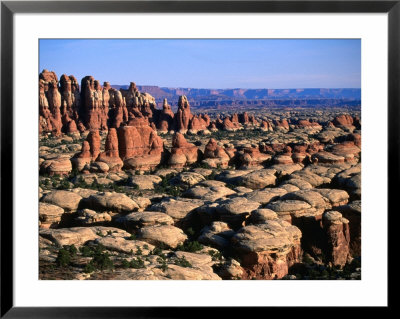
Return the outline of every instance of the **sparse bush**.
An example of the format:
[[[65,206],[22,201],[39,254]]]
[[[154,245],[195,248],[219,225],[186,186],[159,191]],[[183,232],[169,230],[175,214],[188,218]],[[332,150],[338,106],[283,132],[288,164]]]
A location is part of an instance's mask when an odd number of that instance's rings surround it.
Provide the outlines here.
[[[166,257],[164,253],[163,253],[161,248],[157,247],[155,247],[150,253],[151,255],[155,255],[158,256],[164,260],[166,259]]]
[[[133,258],[130,262],[129,267],[132,268],[136,269],[145,268],[144,261],[139,257],[135,258],[137,259]]]
[[[114,267],[112,260],[110,258],[109,254],[106,252],[95,252],[95,253],[91,262],[92,262],[94,266],[98,269],[104,270],[107,269],[113,269]]]
[[[130,267],[130,265],[129,261],[125,260],[127,259],[122,259],[121,264],[124,269],[126,269]]]
[[[185,256],[180,257],[182,258],[177,258],[174,263],[179,266],[184,267],[189,267],[191,268],[192,266],[190,262],[185,258]]]
[[[176,249],[176,250],[190,252],[195,252],[200,250],[203,249],[204,246],[197,241],[190,241],[186,240],[183,244],[179,244]]]
[[[209,250],[208,253],[212,258],[213,261],[221,261],[223,259],[223,255],[219,251]]]
[[[174,173],[170,173],[163,177],[162,178],[161,182],[156,185],[154,189],[155,193],[165,193],[174,197],[177,197],[182,195],[182,191],[179,186],[171,185],[170,183],[170,179],[174,177],[176,175]]]
[[[136,240],[136,238],[137,238],[135,234],[131,234],[131,236],[126,239],[131,240]]]
[[[68,250],[70,254],[72,257],[76,256],[78,250],[77,249],[74,244],[70,245],[71,246],[66,245],[65,244],[64,249]]]
[[[159,262],[161,264],[160,267],[164,273],[168,268],[168,264],[167,266],[166,260],[160,257],[158,259],[157,257],[157,262]]]
[[[61,248],[58,252],[58,254],[56,260],[56,264],[60,267],[65,267],[69,265],[71,261],[71,256],[69,250],[65,249],[66,248]]]
[[[94,263],[90,262],[89,263],[85,265],[85,267],[83,271],[86,273],[91,273],[95,271],[96,269],[96,267],[92,264]]]

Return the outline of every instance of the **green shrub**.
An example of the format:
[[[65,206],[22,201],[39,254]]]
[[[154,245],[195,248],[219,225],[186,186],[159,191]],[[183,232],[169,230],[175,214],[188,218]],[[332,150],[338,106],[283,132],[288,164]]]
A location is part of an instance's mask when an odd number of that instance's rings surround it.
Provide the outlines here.
[[[95,271],[96,269],[96,268],[93,264],[92,262],[88,262],[90,263],[86,264],[83,271],[86,273],[91,273]]]
[[[133,258],[130,262],[130,268],[138,269],[143,268],[145,268],[144,261],[139,257],[135,258],[137,259]]]
[[[72,245],[68,246],[69,245],[64,245],[64,249],[68,250],[70,254],[72,257],[75,256],[76,256],[78,250],[77,249],[73,243]]]
[[[83,257],[91,257],[93,256],[93,252],[91,248],[87,246],[83,246],[79,248],[80,251]]]
[[[79,251],[81,252],[82,256],[87,257],[92,257],[97,254],[101,254],[105,249],[106,248],[102,245],[100,244],[94,247],[84,246],[80,247]]]
[[[217,172],[215,171],[214,170],[211,174],[205,177],[206,180],[214,180],[217,175]]]
[[[165,193],[174,197],[177,197],[182,195],[182,191],[179,186],[175,186],[170,184],[170,179],[176,175],[174,173],[170,173],[163,177],[162,178],[161,182],[156,185],[154,189],[155,193]]]
[[[70,187],[70,181],[69,183],[68,179],[63,179],[57,188],[58,189],[62,190],[69,189]]]
[[[204,246],[198,242],[196,241],[190,241],[186,240],[183,244],[179,244],[176,249],[177,250],[189,252],[195,252],[200,250],[203,249]]]
[[[58,254],[56,260],[56,264],[61,267],[65,267],[69,265],[71,261],[71,257],[70,253],[67,249],[61,248],[58,252]]]
[[[125,259],[122,259],[122,263],[121,261],[122,265],[122,266],[125,270],[126,269],[130,267],[130,263]]]
[[[191,268],[192,266],[189,261],[185,258],[185,256],[180,257],[182,258],[178,258],[175,260],[175,264],[182,267],[189,267]]]
[[[212,258],[213,261],[217,261],[217,260],[221,261],[223,259],[223,255],[219,251],[209,250],[208,253]]]
[[[131,236],[126,239],[130,240],[136,240],[136,235],[135,234],[131,234]]]
[[[103,252],[99,253],[100,252],[95,252],[95,253],[91,262],[92,262],[94,266],[98,269],[104,270],[107,269],[113,269],[114,267],[112,260],[110,258],[108,253],[107,252]]]
[[[163,253],[161,248],[157,247],[156,247],[149,253],[152,255],[156,255],[160,257],[161,259],[165,260],[166,258],[165,254]]]
[[[163,272],[165,272],[168,268],[168,266],[164,257],[164,260],[162,257],[158,257],[157,259],[157,263],[158,262],[161,264],[160,267]]]

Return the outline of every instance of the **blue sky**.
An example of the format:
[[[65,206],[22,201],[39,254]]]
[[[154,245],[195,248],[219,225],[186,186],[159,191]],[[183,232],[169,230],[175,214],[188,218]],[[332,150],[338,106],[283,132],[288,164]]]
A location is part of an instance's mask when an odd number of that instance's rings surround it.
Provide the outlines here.
[[[361,40],[353,39],[281,39],[189,40],[121,39],[99,40],[87,40],[41,39],[40,43],[39,72],[44,69],[55,71],[59,78],[62,74],[73,75],[79,80],[86,75],[91,75],[102,83],[106,80],[112,84],[126,85],[133,81],[140,85],[157,85],[163,87],[224,88],[361,88]]]

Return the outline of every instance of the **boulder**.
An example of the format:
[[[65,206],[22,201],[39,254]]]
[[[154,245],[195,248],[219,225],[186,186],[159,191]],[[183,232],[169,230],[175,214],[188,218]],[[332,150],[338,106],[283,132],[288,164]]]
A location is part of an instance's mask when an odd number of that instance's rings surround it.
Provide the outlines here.
[[[228,199],[220,202],[218,206],[216,207],[216,211],[218,215],[219,220],[227,223],[233,228],[237,228],[241,226],[249,216],[251,212],[259,208],[260,204],[256,202],[249,200],[243,197],[236,197],[234,198]]]
[[[156,185],[162,181],[162,180],[159,176],[153,175],[134,175],[129,178],[129,184],[135,185],[141,190],[150,190],[154,189],[155,185]]]
[[[196,199],[192,199],[178,198],[176,199],[170,198],[164,200],[159,203],[153,204],[148,210],[154,211],[158,211],[163,212],[173,218],[175,222],[185,218],[188,214],[198,207],[203,205],[204,201]]]
[[[165,245],[171,248],[176,248],[178,245],[183,243],[187,238],[187,237],[182,230],[178,228],[171,225],[156,225],[144,227],[138,230],[138,238],[151,244],[156,245]]]
[[[224,249],[228,248],[230,243],[230,238],[236,233],[231,229],[230,229],[227,223],[218,221],[214,221],[210,226],[207,226],[202,229],[200,235],[197,240],[202,244],[209,245],[218,249]]]
[[[302,252],[301,248],[300,241],[302,235],[299,229],[280,219],[275,219],[271,220],[267,220],[265,224],[244,226],[231,238],[232,247],[241,260],[241,266],[245,269],[241,279],[279,279],[288,274],[289,268],[296,263],[300,262]]]
[[[40,227],[41,228],[57,228],[61,220],[61,218],[64,213],[64,209],[58,206],[52,204],[41,202],[39,204],[39,221],[41,222]]]
[[[147,211],[142,212],[136,212],[123,216],[119,217],[116,222],[122,225],[126,229],[131,232],[137,229],[137,228],[151,226],[160,224],[161,225],[174,225],[174,220],[170,216],[164,213],[159,212]]]
[[[61,156],[60,156],[53,159],[45,160],[45,161],[41,163],[40,168],[41,173],[49,174],[50,176],[57,175],[68,175],[72,170],[72,165],[70,160],[69,157]]]
[[[120,193],[108,192],[102,192],[104,193],[95,194],[90,196],[87,201],[87,204],[91,209],[103,211],[110,211],[120,213],[127,213],[137,211],[139,207],[136,202],[124,194]]]
[[[258,189],[273,185],[275,185],[276,180],[276,176],[274,174],[275,170],[265,169],[260,169],[262,170],[257,170],[247,174],[243,175],[238,178],[238,183],[242,186],[244,186],[253,189]]]
[[[84,209],[78,212],[78,216],[75,218],[75,222],[80,226],[84,226],[101,225],[111,222],[112,218],[109,214],[105,212],[101,213],[96,213],[98,212],[88,209]]]
[[[73,212],[77,210],[79,208],[82,197],[74,192],[62,190],[54,190],[42,196],[41,201],[43,202],[55,205],[60,207],[69,212]]]

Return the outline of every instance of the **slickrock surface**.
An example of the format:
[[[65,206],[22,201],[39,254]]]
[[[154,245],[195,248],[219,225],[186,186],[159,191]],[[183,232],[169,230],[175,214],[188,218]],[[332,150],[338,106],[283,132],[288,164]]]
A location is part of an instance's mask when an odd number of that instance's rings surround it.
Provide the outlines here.
[[[139,229],[138,238],[155,245],[159,244],[163,244],[167,246],[172,248],[176,248],[180,244],[184,242],[187,238],[187,237],[182,230],[176,227],[169,225],[155,225],[153,226],[147,226]]]
[[[39,208],[39,279],[122,280],[343,279],[360,279],[361,265],[361,130],[360,110],[353,106],[309,108],[298,106],[279,108],[256,105],[245,109],[238,100],[236,110],[224,109],[224,100],[214,108],[198,108],[199,103],[182,94],[179,98],[153,96],[140,90],[155,92],[153,87],[141,87],[132,82],[124,88],[117,89],[107,82],[102,85],[90,74],[79,81],[72,75],[62,74],[60,78],[52,71],[44,70],[39,75]]]

